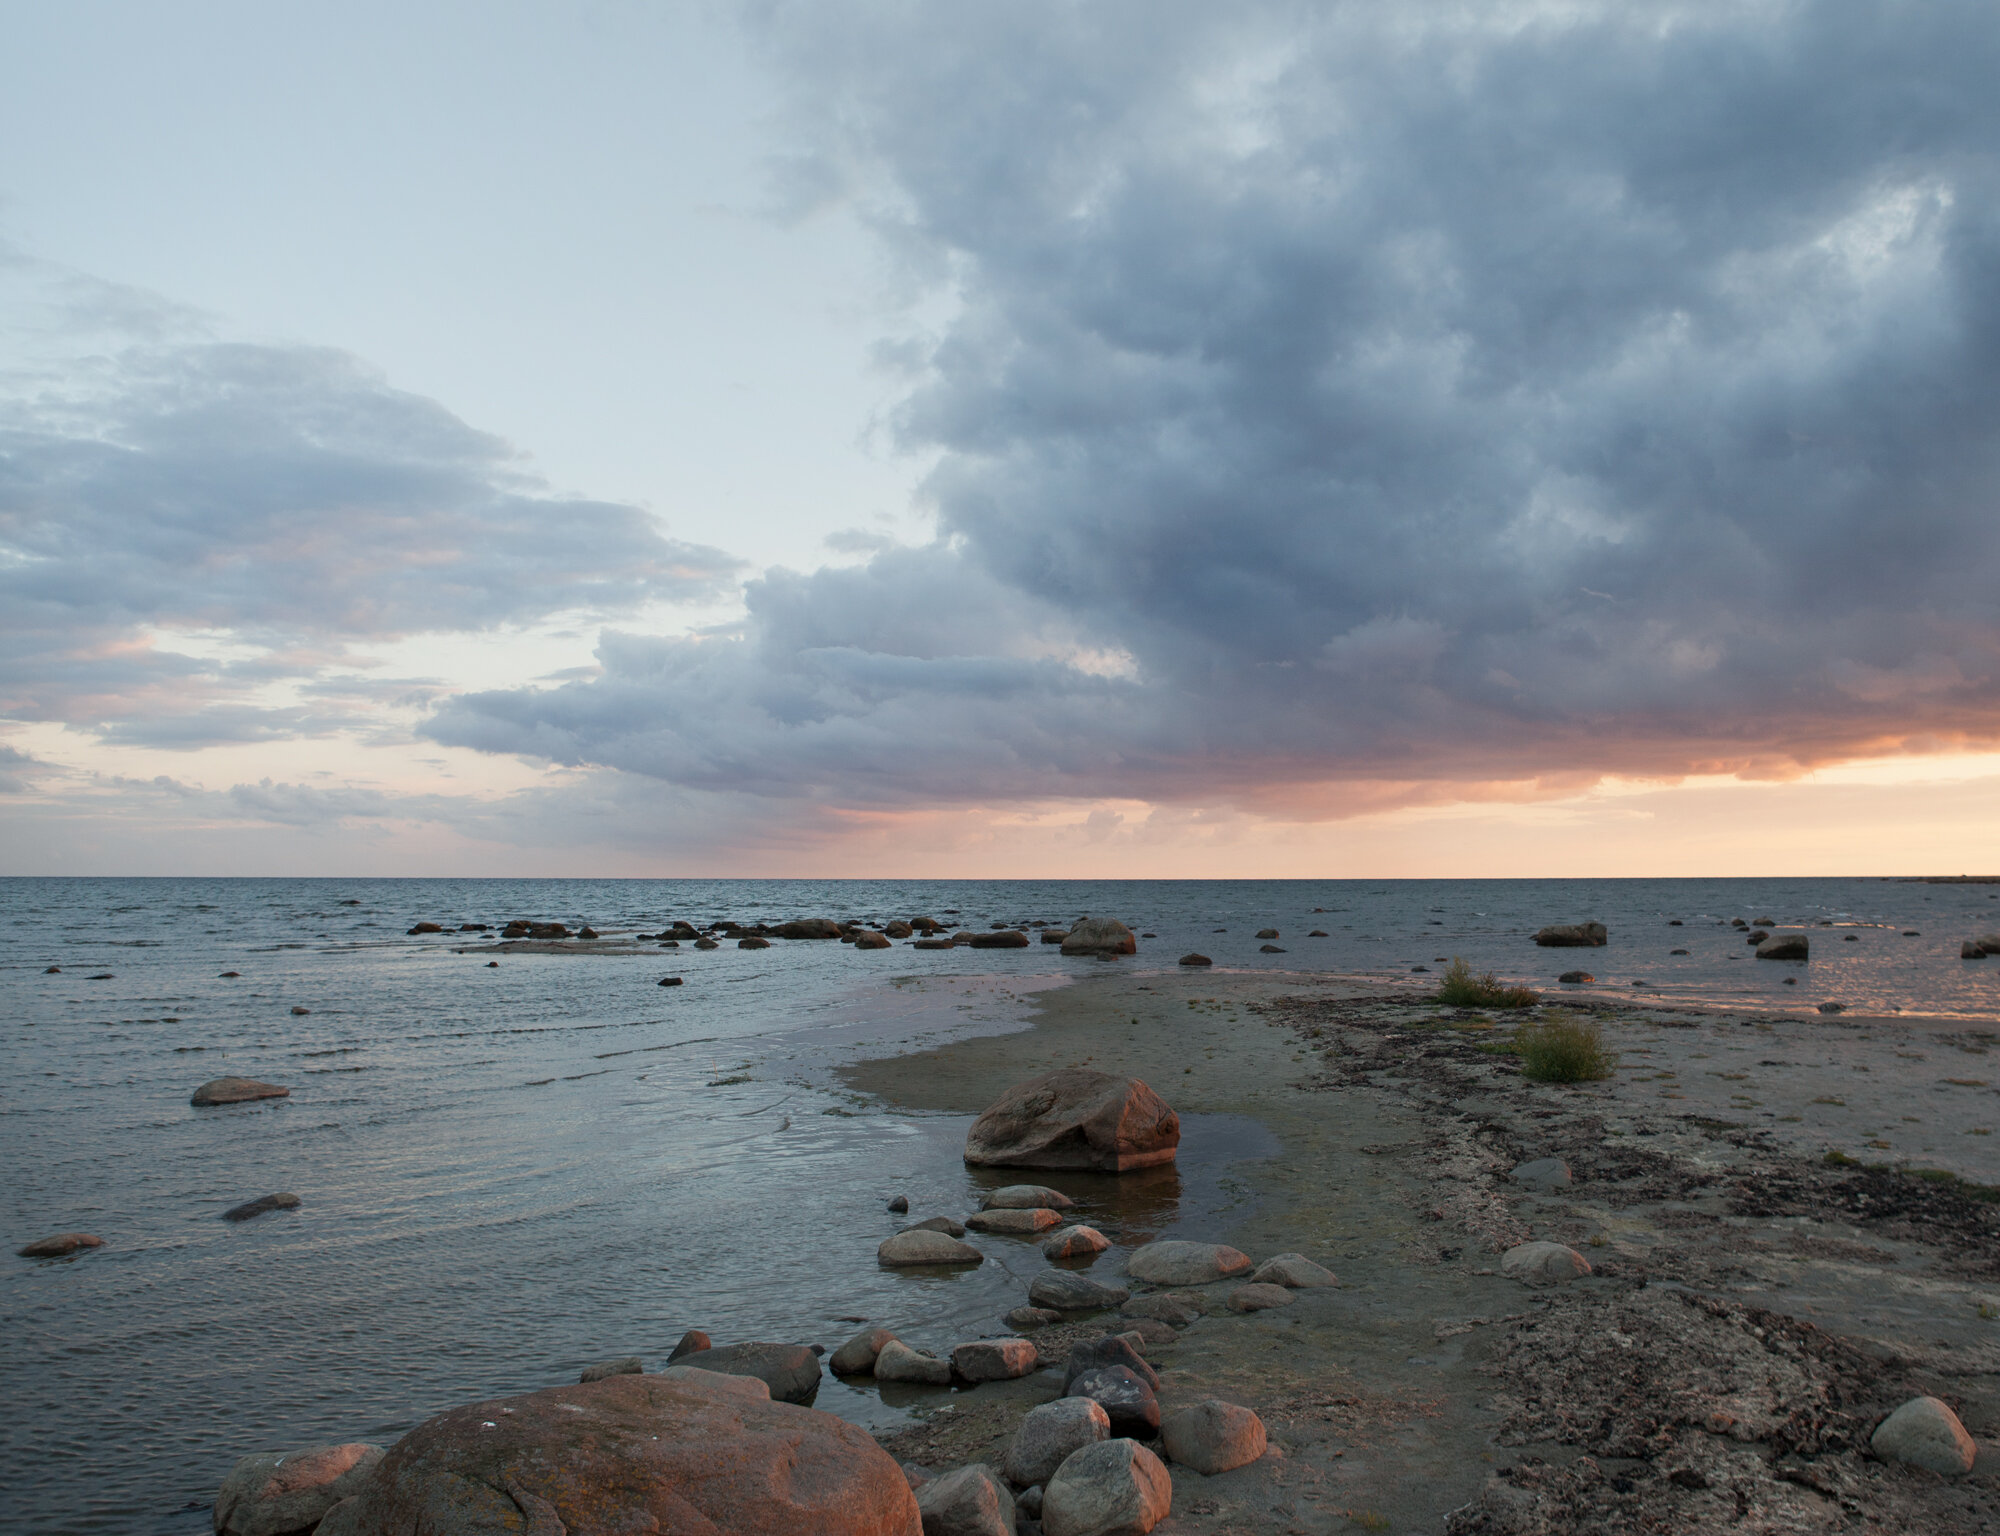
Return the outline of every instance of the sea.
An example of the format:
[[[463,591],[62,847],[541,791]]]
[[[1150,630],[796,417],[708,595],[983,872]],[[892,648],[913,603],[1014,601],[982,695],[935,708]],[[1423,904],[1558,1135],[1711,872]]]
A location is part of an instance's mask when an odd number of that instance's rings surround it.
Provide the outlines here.
[[[240,1455],[354,1440],[386,1443],[449,1405],[567,1382],[591,1362],[634,1354],[657,1369],[682,1333],[837,1345],[866,1318],[933,1349],[995,1331],[1041,1261],[1033,1245],[983,1238],[993,1262],[948,1277],[882,1271],[873,1261],[898,1193],[919,1213],[964,1214],[994,1177],[959,1160],[968,1117],[889,1110],[844,1088],[838,1064],[1029,1024],[1037,992],[1107,974],[1170,971],[1195,950],[1225,973],[1356,974],[1416,987],[1450,958],[1540,987],[1583,965],[1600,994],[1808,1013],[1828,1002],[1871,1015],[2000,1020],[2000,959],[1961,961],[1961,940],[2000,929],[2000,886],[1872,879],[1296,881],[467,880],[17,878],[0,880],[0,1150],[7,1254],[0,1261],[0,1525],[20,1534],[205,1532],[216,1488]],[[1030,948],[860,951],[832,941],[670,950],[635,938],[670,925],[820,916],[880,922],[922,914],[967,929],[1116,916],[1142,935],[1137,955],[1109,963]],[[1112,1197],[1120,1241],[1224,1234],[1252,1197],[1235,1173],[1276,1150],[1252,1121],[1189,1115],[1178,1169]],[[935,1406],[936,1389],[854,1387],[827,1378],[816,1406],[874,1427]],[[592,927],[617,954],[493,954],[494,927],[516,918]],[[1757,964],[1729,919],[1812,928],[1809,964]],[[287,1084],[290,1098],[194,1109],[192,1089],[225,1074]],[[1542,924],[1595,919],[1612,935],[1600,950],[1536,949],[1529,937]],[[106,1246],[68,1261],[16,1258],[19,1245],[64,1230],[96,1233]],[[238,1224],[225,1210],[281,1190],[301,1205]]]

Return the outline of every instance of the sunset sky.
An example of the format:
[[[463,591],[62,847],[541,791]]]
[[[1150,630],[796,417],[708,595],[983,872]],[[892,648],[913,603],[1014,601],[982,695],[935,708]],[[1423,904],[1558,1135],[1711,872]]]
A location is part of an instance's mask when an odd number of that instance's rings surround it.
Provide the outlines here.
[[[1989,3],[1055,3],[204,5],[0,3],[0,873],[1370,876],[2000,872],[2000,34]]]

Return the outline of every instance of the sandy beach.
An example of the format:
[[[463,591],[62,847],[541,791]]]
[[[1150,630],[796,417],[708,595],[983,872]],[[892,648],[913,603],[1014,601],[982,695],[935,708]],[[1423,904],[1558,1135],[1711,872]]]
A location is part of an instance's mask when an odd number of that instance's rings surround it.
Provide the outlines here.
[[[1251,1116],[1279,1143],[1278,1155],[1239,1167],[1249,1214],[1211,1237],[1260,1258],[1299,1250],[1339,1274],[1338,1289],[1299,1291],[1294,1305],[1244,1317],[1219,1304],[1156,1354],[1164,1406],[1219,1395],[1263,1415],[1274,1449],[1254,1465],[1210,1479],[1176,1468],[1171,1532],[1582,1532],[1916,1530],[1969,1533],[2000,1528],[2000,1209],[1987,1186],[2000,1180],[2000,1043],[1990,1031],[1899,1020],[1697,1011],[1616,999],[1550,999],[1597,1015],[1621,1066],[1608,1082],[1532,1084],[1493,1046],[1514,1020],[1436,1005],[1419,989],[1319,976],[1120,975],[1108,969],[1037,998],[1034,1027],[844,1069],[849,1086],[905,1109],[976,1113],[1012,1083],[1060,1065],[1139,1076],[1183,1113]],[[1034,1376],[970,1394],[884,1441],[899,1458],[937,1469],[1000,1454],[1020,1415],[1060,1387]],[[1918,1393],[1948,1400],[1981,1446],[1974,1472],[1956,1481],[1870,1458],[1866,1438],[1884,1414]],[[1590,1257],[1593,1275],[1560,1288],[1530,1289],[1496,1272],[1501,1251],[1531,1238],[1564,1242]],[[1572,1186],[1538,1193],[1509,1179],[1515,1166],[1544,1157],[1568,1163]]]

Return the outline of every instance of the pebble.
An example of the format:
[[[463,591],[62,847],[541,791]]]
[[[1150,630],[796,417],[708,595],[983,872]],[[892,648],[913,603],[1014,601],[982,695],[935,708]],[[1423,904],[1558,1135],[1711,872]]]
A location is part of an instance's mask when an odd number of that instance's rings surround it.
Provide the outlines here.
[[[1066,1461],[1043,1487],[1042,1522],[1046,1536],[1147,1536],[1172,1509],[1172,1482],[1167,1470],[1154,1453],[1130,1439],[1109,1439],[1079,1450]]]
[[[1160,1437],[1169,1459],[1208,1477],[1252,1463],[1264,1454],[1268,1442],[1261,1418],[1251,1409],[1217,1399],[1206,1399],[1164,1417]]]

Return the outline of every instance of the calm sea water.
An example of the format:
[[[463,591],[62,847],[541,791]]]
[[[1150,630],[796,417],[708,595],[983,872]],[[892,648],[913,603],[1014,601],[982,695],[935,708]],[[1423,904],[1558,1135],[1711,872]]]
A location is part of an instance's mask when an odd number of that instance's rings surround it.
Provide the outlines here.
[[[1104,970],[1050,949],[857,952],[828,942],[620,958],[466,954],[470,936],[408,937],[411,923],[558,919],[615,937],[687,920],[931,915],[970,926],[1115,914],[1148,934],[1127,969],[1163,969],[1198,948],[1224,969],[1370,972],[1401,978],[1448,955],[1535,982],[1582,963],[1608,988],[1643,979],[1664,999],[2000,1017],[2000,960],[1958,961],[1960,938],[2000,928],[2000,888],[1870,881],[1160,882],[470,881],[0,880],[0,1165],[5,1165],[0,1474],[6,1529],[27,1532],[196,1532],[230,1463],[246,1451],[360,1438],[387,1441],[452,1402],[568,1381],[589,1361],[635,1352],[657,1367],[682,1331],[838,1344],[856,1316],[883,1320],[932,1348],[995,1329],[1040,1261],[1032,1245],[981,1239],[993,1261],[953,1279],[890,1274],[873,1263],[890,1193],[908,1193],[917,1214],[968,1210],[981,1183],[958,1162],[965,1119],[888,1113],[841,1090],[833,1064],[976,1031],[1018,1028],[1034,990]],[[1191,1116],[1178,1171],[1104,1190],[1106,1224],[1126,1247],[1168,1230],[1218,1233],[1241,1213],[1231,1170],[1272,1150],[1254,1124]],[[1734,916],[1819,925],[1809,966],[1758,964],[1722,921]],[[290,1084],[291,1099],[203,1112],[187,1104],[197,1083],[230,1073]],[[885,1399],[827,1381],[818,1405],[866,1423],[896,1416],[925,1394]],[[71,1263],[15,1259],[19,1244],[64,1229],[96,1232],[109,1246]],[[1537,951],[1526,936],[1545,921],[1606,921],[1608,949]],[[300,1193],[304,1206],[238,1226],[219,1219],[226,1207],[280,1189]],[[1260,927],[1277,927],[1285,954],[1260,954]]]

